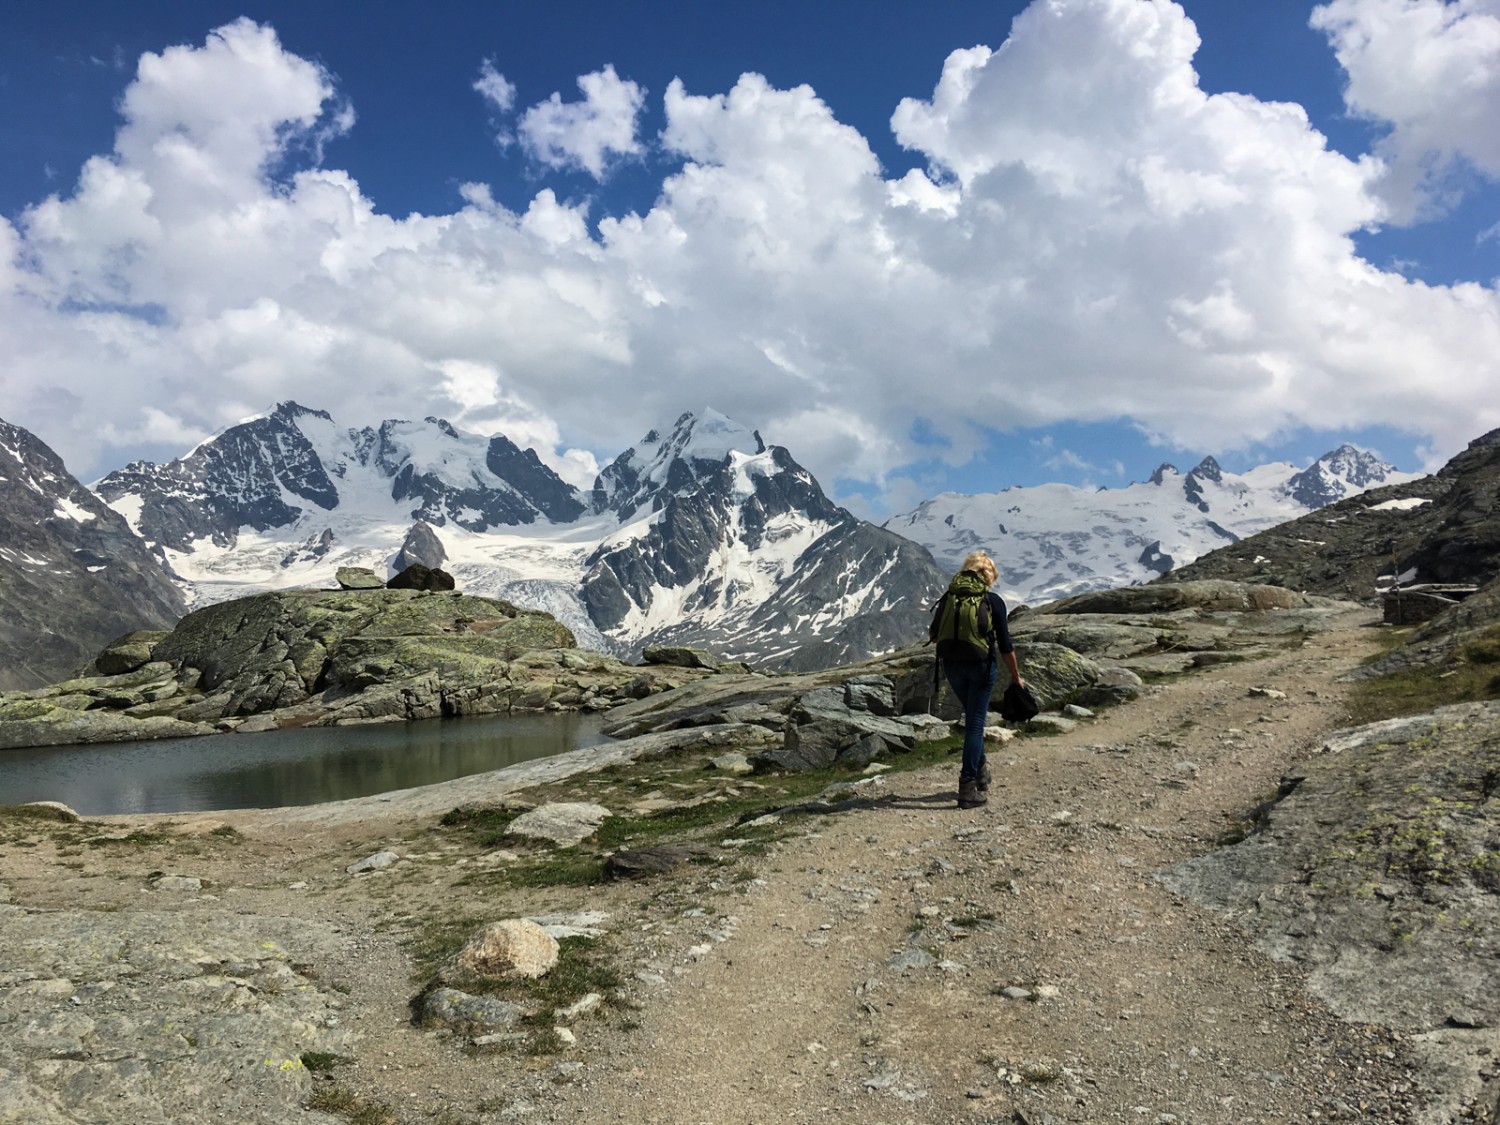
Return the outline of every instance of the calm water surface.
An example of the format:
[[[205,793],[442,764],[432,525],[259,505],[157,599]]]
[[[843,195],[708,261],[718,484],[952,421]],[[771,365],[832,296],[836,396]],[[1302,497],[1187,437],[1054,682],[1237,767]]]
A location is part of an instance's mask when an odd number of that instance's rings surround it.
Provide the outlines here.
[[[0,805],[55,799],[86,815],[276,807],[310,804],[364,796],[441,782],[608,741],[599,731],[600,717],[575,714],[488,716],[337,728],[321,728],[95,745],[0,751]]]

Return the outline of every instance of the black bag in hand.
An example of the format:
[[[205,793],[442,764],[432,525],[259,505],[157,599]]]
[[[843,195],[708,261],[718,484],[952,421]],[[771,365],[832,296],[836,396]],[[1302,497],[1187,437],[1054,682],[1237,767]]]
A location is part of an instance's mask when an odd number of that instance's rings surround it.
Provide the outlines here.
[[[1010,722],[1025,722],[1036,716],[1040,709],[1036,699],[1030,689],[1012,681],[1003,694],[999,710],[1003,719]]]

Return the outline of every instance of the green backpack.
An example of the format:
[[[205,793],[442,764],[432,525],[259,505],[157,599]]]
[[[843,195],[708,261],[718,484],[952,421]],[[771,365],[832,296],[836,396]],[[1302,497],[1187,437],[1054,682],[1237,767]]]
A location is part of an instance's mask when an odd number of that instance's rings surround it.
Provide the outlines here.
[[[987,661],[991,656],[991,640],[994,632],[987,586],[980,577],[968,570],[956,575],[946,592],[933,606],[933,617],[929,629],[929,640],[936,643],[938,660]]]

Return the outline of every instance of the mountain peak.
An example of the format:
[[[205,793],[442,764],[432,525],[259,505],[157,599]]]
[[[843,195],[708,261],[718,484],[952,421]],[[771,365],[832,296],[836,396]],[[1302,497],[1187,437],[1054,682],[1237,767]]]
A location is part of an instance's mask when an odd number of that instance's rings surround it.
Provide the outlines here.
[[[1315,509],[1384,482],[1396,471],[1394,466],[1368,452],[1346,443],[1320,457],[1310,466],[1289,479],[1286,486],[1288,494],[1308,508]]]
[[[1202,461],[1188,474],[1203,479],[1218,482],[1222,481],[1223,475],[1222,468],[1213,456],[1209,455],[1204,457]]]
[[[733,451],[756,456],[765,452],[766,448],[757,431],[748,428],[710,407],[705,407],[699,412],[685,412],[677,419],[669,444],[676,447],[676,455],[687,459],[721,462]]]
[[[647,502],[657,504],[662,495],[694,487],[727,466],[735,453],[754,458],[768,451],[759,433],[706,406],[701,412],[685,412],[678,417],[670,433],[663,437],[654,428],[638,443],[615,459],[596,478],[594,489],[595,511],[609,510],[624,518]]]
[[[314,417],[331,423],[333,420],[330,414],[322,410],[306,407],[293,400],[288,399],[276,403],[273,409],[265,416],[291,422],[301,417]]]

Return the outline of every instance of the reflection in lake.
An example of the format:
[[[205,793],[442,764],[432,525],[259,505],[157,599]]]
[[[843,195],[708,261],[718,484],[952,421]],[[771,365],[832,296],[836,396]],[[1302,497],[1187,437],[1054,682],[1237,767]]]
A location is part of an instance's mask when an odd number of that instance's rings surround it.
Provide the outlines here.
[[[310,804],[370,795],[436,783],[603,742],[598,716],[567,714],[489,716],[348,727],[310,728],[243,735],[225,734],[194,738],[0,751],[0,806],[39,800],[59,800],[85,815],[275,807]]]

